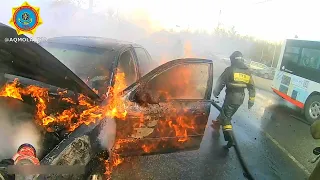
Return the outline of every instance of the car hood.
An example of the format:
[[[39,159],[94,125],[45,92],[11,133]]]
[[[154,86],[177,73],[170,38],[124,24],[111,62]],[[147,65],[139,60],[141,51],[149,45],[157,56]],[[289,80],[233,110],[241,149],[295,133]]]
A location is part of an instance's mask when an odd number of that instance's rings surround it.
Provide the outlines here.
[[[24,77],[28,78],[66,89],[71,90],[75,92],[81,93],[86,95],[93,99],[99,98],[99,96],[76,75],[67,67],[52,55],[35,42],[23,42],[28,38],[23,35],[17,35],[16,31],[12,28],[4,24],[0,23],[0,73],[6,73]],[[16,38],[17,42],[10,41]]]

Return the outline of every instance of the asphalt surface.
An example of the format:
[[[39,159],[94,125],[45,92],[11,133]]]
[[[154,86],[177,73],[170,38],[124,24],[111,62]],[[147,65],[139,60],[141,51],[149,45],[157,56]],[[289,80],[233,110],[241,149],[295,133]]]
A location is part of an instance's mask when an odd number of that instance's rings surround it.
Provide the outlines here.
[[[307,161],[315,157],[312,153],[313,148],[319,145],[319,141],[312,139],[309,130],[309,126],[300,120],[302,117],[296,109],[271,92],[268,86],[272,81],[256,77],[257,93],[255,106],[249,111],[246,103],[240,108],[233,118],[233,124],[234,130],[241,152],[242,156],[254,178],[258,180],[262,180],[295,179],[299,180],[306,179],[315,166]],[[126,158],[123,164],[120,165],[114,170],[112,179],[153,179],[157,180],[176,179],[219,179],[224,180],[245,179],[242,169],[233,148],[228,153],[221,148],[225,143],[222,136],[217,137],[209,126],[211,124],[211,120],[217,117],[218,111],[212,107],[206,131],[199,150],[194,151],[159,155]],[[214,73],[216,78],[221,74],[226,64],[220,63],[215,63],[216,67]],[[224,93],[220,94],[220,100],[223,101]]]

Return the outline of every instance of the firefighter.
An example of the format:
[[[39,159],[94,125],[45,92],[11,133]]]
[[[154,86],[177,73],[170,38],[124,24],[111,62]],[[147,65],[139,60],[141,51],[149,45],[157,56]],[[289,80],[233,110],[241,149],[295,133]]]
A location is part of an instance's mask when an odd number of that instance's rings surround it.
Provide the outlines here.
[[[230,134],[232,131],[231,119],[234,114],[243,103],[245,95],[244,89],[247,88],[249,92],[248,110],[254,105],[255,95],[255,91],[254,82],[252,78],[251,74],[248,68],[244,63],[244,61],[242,53],[238,51],[234,51],[230,57],[231,66],[227,67],[221,75],[218,80],[216,86],[213,91],[214,98],[217,98],[224,87],[226,87],[226,93],[224,102],[222,108],[222,110],[217,118],[217,120],[213,120],[212,127],[218,132],[221,124],[222,126],[223,132],[225,140],[229,142],[233,145],[232,138]]]

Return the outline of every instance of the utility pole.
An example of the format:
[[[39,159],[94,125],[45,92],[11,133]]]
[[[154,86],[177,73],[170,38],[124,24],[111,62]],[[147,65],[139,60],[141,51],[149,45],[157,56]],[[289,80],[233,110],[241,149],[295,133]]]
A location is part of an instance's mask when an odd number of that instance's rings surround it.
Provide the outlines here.
[[[273,67],[274,59],[275,59],[276,47],[278,46],[274,45],[274,50],[272,62],[271,67]]]
[[[260,59],[260,63],[261,62],[264,54],[264,47],[263,47]]]
[[[218,20],[217,29],[219,30],[221,25],[221,21],[220,23],[221,17],[221,8],[219,11]]]
[[[220,26],[220,25],[221,21],[220,23],[221,13],[221,8],[219,11],[218,22],[218,26]]]

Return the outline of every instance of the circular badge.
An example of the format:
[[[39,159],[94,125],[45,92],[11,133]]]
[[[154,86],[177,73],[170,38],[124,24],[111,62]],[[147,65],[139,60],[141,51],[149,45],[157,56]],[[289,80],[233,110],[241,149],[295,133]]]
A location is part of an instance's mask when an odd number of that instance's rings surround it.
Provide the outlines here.
[[[37,26],[38,22],[38,16],[36,12],[32,7],[26,6],[21,6],[23,7],[19,7],[15,12],[13,16],[14,23],[17,28],[21,31],[31,31]]]
[[[13,26],[14,26],[18,34],[18,35],[26,33],[33,34],[38,26],[42,24],[42,20],[41,20],[39,12],[40,12],[40,9],[36,7],[34,7],[25,2],[19,7],[13,8],[12,11],[12,17],[9,23]]]

